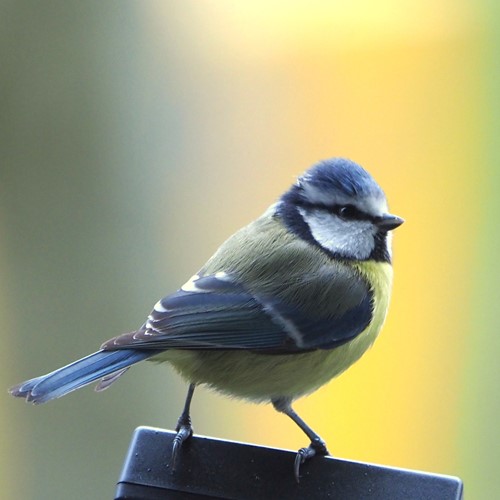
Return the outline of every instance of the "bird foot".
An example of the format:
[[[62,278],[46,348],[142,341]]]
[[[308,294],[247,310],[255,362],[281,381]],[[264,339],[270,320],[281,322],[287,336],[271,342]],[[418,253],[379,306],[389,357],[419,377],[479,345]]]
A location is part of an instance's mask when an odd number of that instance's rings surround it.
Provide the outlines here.
[[[181,417],[178,422],[176,429],[177,433],[173,440],[172,449],[171,459],[170,463],[172,472],[176,471],[176,466],[178,458],[179,452],[184,442],[188,439],[193,435],[193,429],[191,423],[190,418],[185,419]]]
[[[295,478],[298,484],[300,481],[300,466],[306,462],[309,459],[317,455],[324,456],[328,455],[329,453],[326,447],[326,443],[318,437],[311,441],[311,444],[307,447],[302,448],[298,450],[295,460],[294,467],[294,472]]]

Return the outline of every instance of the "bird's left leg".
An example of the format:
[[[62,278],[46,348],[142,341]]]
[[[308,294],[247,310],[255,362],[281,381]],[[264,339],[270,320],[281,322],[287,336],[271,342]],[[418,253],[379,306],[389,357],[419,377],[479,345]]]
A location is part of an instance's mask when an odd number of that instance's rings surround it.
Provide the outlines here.
[[[193,435],[193,429],[191,424],[190,407],[195,388],[195,384],[191,383],[189,387],[183,411],[177,422],[176,430],[177,434],[174,438],[172,448],[171,463],[172,471],[175,471],[179,451],[183,443]]]
[[[300,467],[306,460],[318,455],[324,456],[329,454],[325,443],[318,434],[316,434],[294,410],[291,405],[291,400],[282,398],[272,400],[272,404],[277,411],[283,413],[292,419],[307,436],[311,440],[311,444],[308,447],[302,448],[297,453],[294,465],[294,473],[296,481],[299,482],[300,474]]]

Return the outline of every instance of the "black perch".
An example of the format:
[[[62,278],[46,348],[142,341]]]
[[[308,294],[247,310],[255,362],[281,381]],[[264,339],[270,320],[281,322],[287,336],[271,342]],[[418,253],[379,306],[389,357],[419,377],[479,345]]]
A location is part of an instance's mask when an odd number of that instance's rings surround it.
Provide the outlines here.
[[[300,484],[296,482],[292,473],[296,452],[210,438],[195,435],[185,442],[178,457],[175,473],[171,471],[170,462],[175,432],[139,426],[135,431],[117,487],[115,500],[166,500],[234,499],[251,500],[302,499],[374,500],[461,500],[463,496],[463,485],[459,478],[448,476],[382,466],[327,457],[316,457],[301,468]]]

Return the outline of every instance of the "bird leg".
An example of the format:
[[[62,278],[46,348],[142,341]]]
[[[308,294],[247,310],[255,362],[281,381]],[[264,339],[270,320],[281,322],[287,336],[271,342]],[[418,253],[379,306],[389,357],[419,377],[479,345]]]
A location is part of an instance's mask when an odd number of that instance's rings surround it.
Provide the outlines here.
[[[178,420],[176,428],[177,435],[174,438],[172,446],[171,466],[173,473],[176,469],[176,465],[180,448],[185,441],[193,435],[193,429],[191,424],[190,407],[195,388],[195,384],[191,383],[189,386],[184,408]]]
[[[282,398],[272,400],[272,404],[277,411],[283,413],[292,419],[307,436],[311,440],[311,444],[307,447],[299,449],[296,456],[294,466],[294,473],[297,484],[300,479],[300,466],[307,460],[317,455],[325,456],[329,454],[325,443],[318,434],[315,433],[293,409],[289,399]]]

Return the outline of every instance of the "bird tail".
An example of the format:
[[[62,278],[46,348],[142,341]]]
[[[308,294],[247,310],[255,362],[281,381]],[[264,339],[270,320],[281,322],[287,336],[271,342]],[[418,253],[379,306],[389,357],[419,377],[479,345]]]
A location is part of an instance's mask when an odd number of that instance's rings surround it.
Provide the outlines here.
[[[43,376],[28,380],[9,389],[10,394],[16,397],[21,397],[35,404],[43,403],[61,397],[98,379],[103,378],[106,382],[98,387],[102,390],[106,388],[132,365],[154,355],[158,351],[146,350],[123,349],[110,351],[101,350]]]

